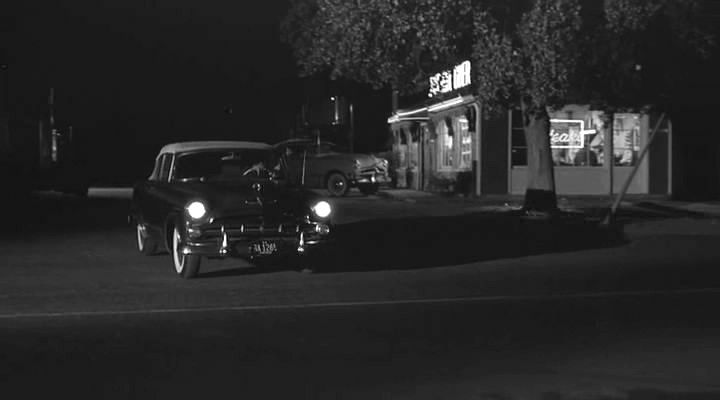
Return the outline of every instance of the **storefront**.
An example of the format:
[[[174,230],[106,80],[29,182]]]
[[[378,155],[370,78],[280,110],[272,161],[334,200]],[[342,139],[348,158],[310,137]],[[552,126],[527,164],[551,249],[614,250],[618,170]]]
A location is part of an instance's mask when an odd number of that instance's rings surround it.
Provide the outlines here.
[[[396,155],[395,165],[398,187],[406,187],[419,190],[480,195],[487,194],[524,194],[527,182],[527,150],[520,112],[514,111],[501,118],[482,118],[480,103],[470,92],[470,81],[456,71],[469,72],[469,63],[465,62],[448,71],[435,75],[430,82],[429,101],[420,107],[398,110],[388,120],[393,136],[393,150]],[[556,192],[561,195],[601,195],[619,192],[639,160],[640,153],[648,139],[657,119],[656,115],[624,112],[614,114],[612,137],[605,137],[608,131],[602,129],[602,111],[592,110],[586,105],[569,105],[559,110],[550,112],[551,124],[550,137],[556,187]],[[652,147],[642,162],[628,190],[629,194],[655,194],[670,195],[672,191],[672,125],[666,119],[660,126]]]
[[[419,190],[458,192],[468,194],[476,193],[478,173],[479,147],[479,127],[480,108],[477,99],[468,93],[470,89],[470,62],[466,61],[449,70],[439,73],[430,78],[430,89],[427,96],[432,99],[426,104],[417,108],[398,110],[388,119],[393,137],[393,151],[396,155],[395,165],[398,187],[406,187]]]
[[[640,163],[639,158],[641,151],[647,142],[657,119],[656,115],[623,112],[614,114],[611,138],[605,136],[610,134],[602,129],[602,111],[592,110],[586,105],[569,105],[550,114],[551,120],[550,137],[556,189],[557,194],[578,195],[590,195],[618,193],[637,165],[637,172],[628,188],[628,194],[671,194],[671,153],[672,127],[669,121],[662,123],[650,151]],[[509,118],[509,137],[510,149],[508,183],[509,192],[513,194],[523,194],[526,188],[527,178],[526,146],[520,112],[511,112]]]

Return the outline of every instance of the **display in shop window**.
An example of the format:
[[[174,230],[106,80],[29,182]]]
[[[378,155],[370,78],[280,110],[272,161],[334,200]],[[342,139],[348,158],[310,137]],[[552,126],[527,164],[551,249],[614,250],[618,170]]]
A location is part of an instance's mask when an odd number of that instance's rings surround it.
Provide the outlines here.
[[[585,129],[585,121],[577,119],[551,119],[550,137],[553,161],[555,165],[564,166],[597,166],[602,165],[600,158],[601,158],[602,146],[598,146],[593,140],[597,133],[596,129]]]
[[[640,123],[638,114],[623,113],[615,115],[613,129],[613,151],[614,165],[621,166],[631,166],[635,164],[640,150],[639,139]]]

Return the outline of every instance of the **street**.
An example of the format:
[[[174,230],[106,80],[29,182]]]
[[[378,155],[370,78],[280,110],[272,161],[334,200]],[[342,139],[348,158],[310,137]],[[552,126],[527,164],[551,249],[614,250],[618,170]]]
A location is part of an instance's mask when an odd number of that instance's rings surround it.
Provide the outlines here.
[[[45,192],[25,201],[21,210],[9,216],[11,228],[0,234],[0,392],[15,394],[7,398],[37,398],[60,395],[87,398],[240,398],[535,399],[720,399],[720,318],[715,310],[720,302],[720,223],[713,219],[645,220],[627,226],[624,241],[609,241],[584,226],[570,233],[541,236],[532,225],[504,224],[457,205],[452,201],[411,203],[355,194],[333,202],[340,245],[332,258],[318,273],[308,274],[280,266],[263,270],[237,260],[205,260],[197,280],[182,280],[176,276],[168,255],[143,256],[137,252],[133,228],[126,224],[130,193],[125,189],[92,189],[88,200]]]

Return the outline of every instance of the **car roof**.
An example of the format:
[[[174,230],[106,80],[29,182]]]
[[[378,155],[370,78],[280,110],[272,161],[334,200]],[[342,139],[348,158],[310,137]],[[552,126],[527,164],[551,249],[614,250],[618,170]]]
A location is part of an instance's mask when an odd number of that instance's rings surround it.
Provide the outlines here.
[[[275,147],[283,145],[298,144],[302,144],[313,143],[313,145],[316,141],[316,139],[308,138],[291,138],[293,139],[288,139],[277,143],[274,145]],[[336,145],[335,144],[335,143],[325,140],[321,140],[320,144]]]
[[[162,147],[159,154],[172,153],[178,153],[202,150],[229,149],[247,149],[268,150],[272,150],[272,146],[266,143],[260,142],[238,141],[188,141],[168,144]]]

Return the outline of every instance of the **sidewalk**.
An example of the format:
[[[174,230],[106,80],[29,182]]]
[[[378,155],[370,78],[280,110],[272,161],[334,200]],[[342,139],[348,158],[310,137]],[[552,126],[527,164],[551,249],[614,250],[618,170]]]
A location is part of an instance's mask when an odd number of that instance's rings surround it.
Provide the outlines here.
[[[667,196],[647,195],[626,195],[619,208],[621,215],[630,215],[650,217],[720,218],[720,201],[693,202],[669,200]],[[412,203],[429,203],[436,202],[449,203],[463,207],[469,211],[485,212],[518,210],[522,208],[524,196],[520,195],[486,195],[478,198],[474,197],[450,196],[445,194],[431,193],[408,189],[388,189],[380,191],[377,196]],[[579,212],[595,216],[601,215],[611,207],[614,200],[607,196],[568,196],[558,195],[557,199],[559,208],[563,211],[570,212]]]

